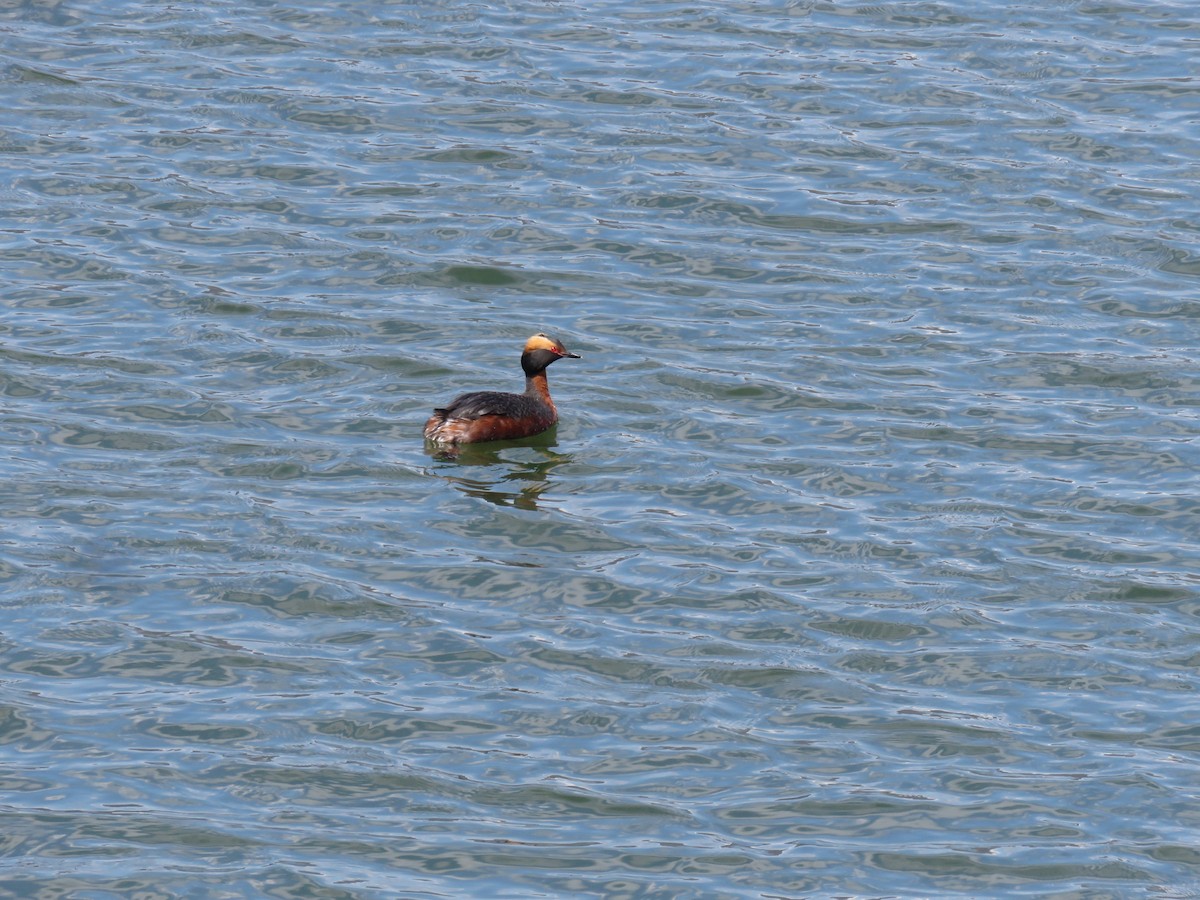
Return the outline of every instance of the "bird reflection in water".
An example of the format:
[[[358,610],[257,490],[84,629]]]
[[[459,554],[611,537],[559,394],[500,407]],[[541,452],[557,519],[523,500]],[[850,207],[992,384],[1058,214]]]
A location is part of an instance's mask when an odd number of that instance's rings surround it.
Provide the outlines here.
[[[499,441],[437,448],[430,453],[434,459],[472,467],[497,467],[502,470],[493,478],[468,476],[465,470],[445,469],[440,473],[466,495],[485,500],[499,506],[531,510],[537,509],[543,492],[551,486],[553,470],[574,460],[572,455],[554,451],[556,427],[536,436],[516,441]],[[519,448],[524,453],[514,453]]]

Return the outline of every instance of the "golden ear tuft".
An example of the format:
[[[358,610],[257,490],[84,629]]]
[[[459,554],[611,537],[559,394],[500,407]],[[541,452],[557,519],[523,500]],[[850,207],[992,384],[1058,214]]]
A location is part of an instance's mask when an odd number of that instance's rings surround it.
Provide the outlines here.
[[[524,352],[532,352],[538,350],[549,350],[556,351],[560,349],[561,345],[556,341],[543,333],[537,333],[529,338],[524,348]]]

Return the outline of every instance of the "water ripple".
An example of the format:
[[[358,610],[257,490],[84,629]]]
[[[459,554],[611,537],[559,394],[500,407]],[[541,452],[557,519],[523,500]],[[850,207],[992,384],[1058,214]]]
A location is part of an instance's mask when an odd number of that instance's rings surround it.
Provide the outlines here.
[[[0,322],[0,583],[5,587],[0,742],[7,894],[662,897],[1042,893],[1187,895],[1200,876],[1195,852],[1197,559],[1196,262],[1194,84],[1187,79],[1195,12],[1179,2],[1110,7],[760,5],[365,7],[339,0],[310,8],[20,6],[6,11],[0,153],[11,174],[0,191],[3,318]],[[544,328],[584,355],[575,368],[550,373],[563,421],[539,440],[470,448],[455,459],[424,452],[418,430],[430,407],[471,386],[520,388],[519,342]]]

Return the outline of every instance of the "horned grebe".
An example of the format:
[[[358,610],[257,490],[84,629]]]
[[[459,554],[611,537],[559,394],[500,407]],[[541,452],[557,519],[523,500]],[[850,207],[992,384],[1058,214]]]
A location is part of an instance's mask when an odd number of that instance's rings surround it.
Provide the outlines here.
[[[562,343],[539,332],[527,340],[521,358],[521,364],[526,376],[526,386],[523,394],[489,391],[469,392],[456,397],[445,408],[436,408],[424,427],[424,437],[430,441],[443,444],[458,444],[524,438],[545,431],[557,422],[558,415],[548,389],[546,368],[558,358],[580,358],[577,354],[567,351]]]

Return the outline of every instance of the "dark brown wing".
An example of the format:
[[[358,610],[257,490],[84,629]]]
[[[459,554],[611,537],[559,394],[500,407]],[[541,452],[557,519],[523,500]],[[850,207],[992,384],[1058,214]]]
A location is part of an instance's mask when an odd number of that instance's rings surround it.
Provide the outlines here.
[[[535,414],[537,404],[523,395],[491,391],[477,391],[463,394],[455,398],[444,408],[434,409],[434,415],[446,418],[475,419],[485,416],[500,416],[519,417]]]

